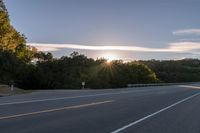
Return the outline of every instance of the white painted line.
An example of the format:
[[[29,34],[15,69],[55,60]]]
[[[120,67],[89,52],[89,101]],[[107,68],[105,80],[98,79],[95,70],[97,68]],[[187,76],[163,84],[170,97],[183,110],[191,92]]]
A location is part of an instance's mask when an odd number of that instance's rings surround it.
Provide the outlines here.
[[[20,117],[32,115],[38,115],[36,114],[47,113],[54,112],[63,110],[74,109],[86,107],[98,105],[103,104],[109,103],[114,101],[112,100],[108,100],[110,101],[95,102],[87,104],[78,105],[65,107],[52,109],[45,110],[33,112],[20,114],[14,115],[12,115],[0,117],[0,120],[15,118]]]
[[[94,94],[90,95],[83,95],[75,96],[67,97],[51,98],[44,99],[32,100],[24,101],[12,102],[0,103],[0,106],[7,105],[13,105],[17,104],[32,103],[40,102],[51,101],[59,100],[74,99],[79,98],[94,97],[99,96],[114,95],[125,94],[129,93],[142,92],[147,91],[145,92],[151,91],[156,89],[149,89],[147,90],[140,90],[124,91],[126,90],[117,92],[109,93]]]
[[[156,115],[173,107],[177,105],[190,99],[198,95],[200,95],[200,93],[197,93],[188,97],[173,104],[164,108],[149,115],[142,118],[131,123],[120,128],[116,130],[111,132],[112,133],[118,133],[126,129],[139,123],[143,121]]]
[[[194,89],[200,89],[200,87],[198,86],[185,85],[180,85],[180,87],[182,87]]]

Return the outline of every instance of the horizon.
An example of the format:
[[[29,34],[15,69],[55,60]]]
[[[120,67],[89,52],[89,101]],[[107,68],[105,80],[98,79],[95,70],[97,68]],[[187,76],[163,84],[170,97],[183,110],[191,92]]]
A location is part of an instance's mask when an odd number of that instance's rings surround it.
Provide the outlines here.
[[[57,1],[49,0],[48,2],[36,0],[32,1],[21,0],[19,1],[6,0],[5,3],[9,13],[12,24],[15,28],[27,37],[27,45],[35,46],[39,50],[46,52],[52,52],[55,57],[67,56],[74,51],[76,51],[89,57],[95,59],[103,57],[106,58],[118,59],[126,61],[135,60],[149,60],[153,59],[160,60],[177,60],[187,58],[200,58],[200,29],[199,24],[200,18],[198,16],[200,1],[194,0],[190,0],[160,1],[156,0],[150,1],[132,1],[128,0],[124,1],[114,0],[107,1],[89,0],[84,1],[76,0],[72,1],[61,0]]]

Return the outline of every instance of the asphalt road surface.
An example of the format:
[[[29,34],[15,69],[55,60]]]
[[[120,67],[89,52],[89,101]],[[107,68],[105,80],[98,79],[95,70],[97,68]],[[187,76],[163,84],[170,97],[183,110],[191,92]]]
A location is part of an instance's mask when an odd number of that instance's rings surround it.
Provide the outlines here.
[[[28,94],[6,97],[0,97],[0,133],[200,133],[200,84],[190,84],[188,85],[180,85],[168,86],[135,88],[99,90],[57,90],[39,91]]]

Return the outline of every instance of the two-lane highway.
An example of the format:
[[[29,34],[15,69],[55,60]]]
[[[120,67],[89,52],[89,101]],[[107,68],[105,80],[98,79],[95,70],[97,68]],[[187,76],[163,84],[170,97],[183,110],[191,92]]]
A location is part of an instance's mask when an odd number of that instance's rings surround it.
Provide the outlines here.
[[[191,85],[180,85],[156,87],[133,88],[100,90],[58,90],[38,91],[30,94],[5,97],[0,97],[0,132],[3,133],[77,133],[122,133],[126,132],[129,133],[174,133],[196,133],[200,132],[200,114],[199,116],[200,108],[200,84],[193,84]]]

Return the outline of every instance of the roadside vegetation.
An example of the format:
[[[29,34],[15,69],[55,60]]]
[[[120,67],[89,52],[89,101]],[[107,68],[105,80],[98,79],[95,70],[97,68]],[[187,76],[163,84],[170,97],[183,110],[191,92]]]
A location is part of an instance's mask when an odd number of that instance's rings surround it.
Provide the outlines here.
[[[33,91],[29,90],[19,89],[20,88],[14,87],[12,91],[10,87],[11,86],[5,85],[1,85],[0,83],[0,97],[3,96],[8,96],[12,95],[21,94],[31,93]]]
[[[123,61],[119,60],[108,62],[104,59],[99,59],[95,60],[84,55],[74,52],[69,56],[64,56],[58,59],[53,57],[51,53],[38,52],[36,48],[26,45],[26,40],[25,36],[16,31],[12,26],[9,19],[8,13],[4,7],[4,10],[0,10],[0,83],[9,85],[12,84],[21,88],[28,89],[79,89],[82,87],[81,83],[85,81],[85,88],[91,88],[95,89],[102,88],[114,88],[125,87],[129,84],[147,83],[164,82],[177,82],[200,81],[200,61],[197,59],[191,59],[176,61],[158,61],[154,60],[146,61],[136,61],[125,63]]]
[[[158,60],[140,61],[138,62],[146,65],[150,68],[156,73],[158,79],[163,82],[173,83],[174,82],[199,82],[200,80],[200,60],[198,59],[193,59],[185,58],[187,59],[177,60],[164,60],[162,61]]]

